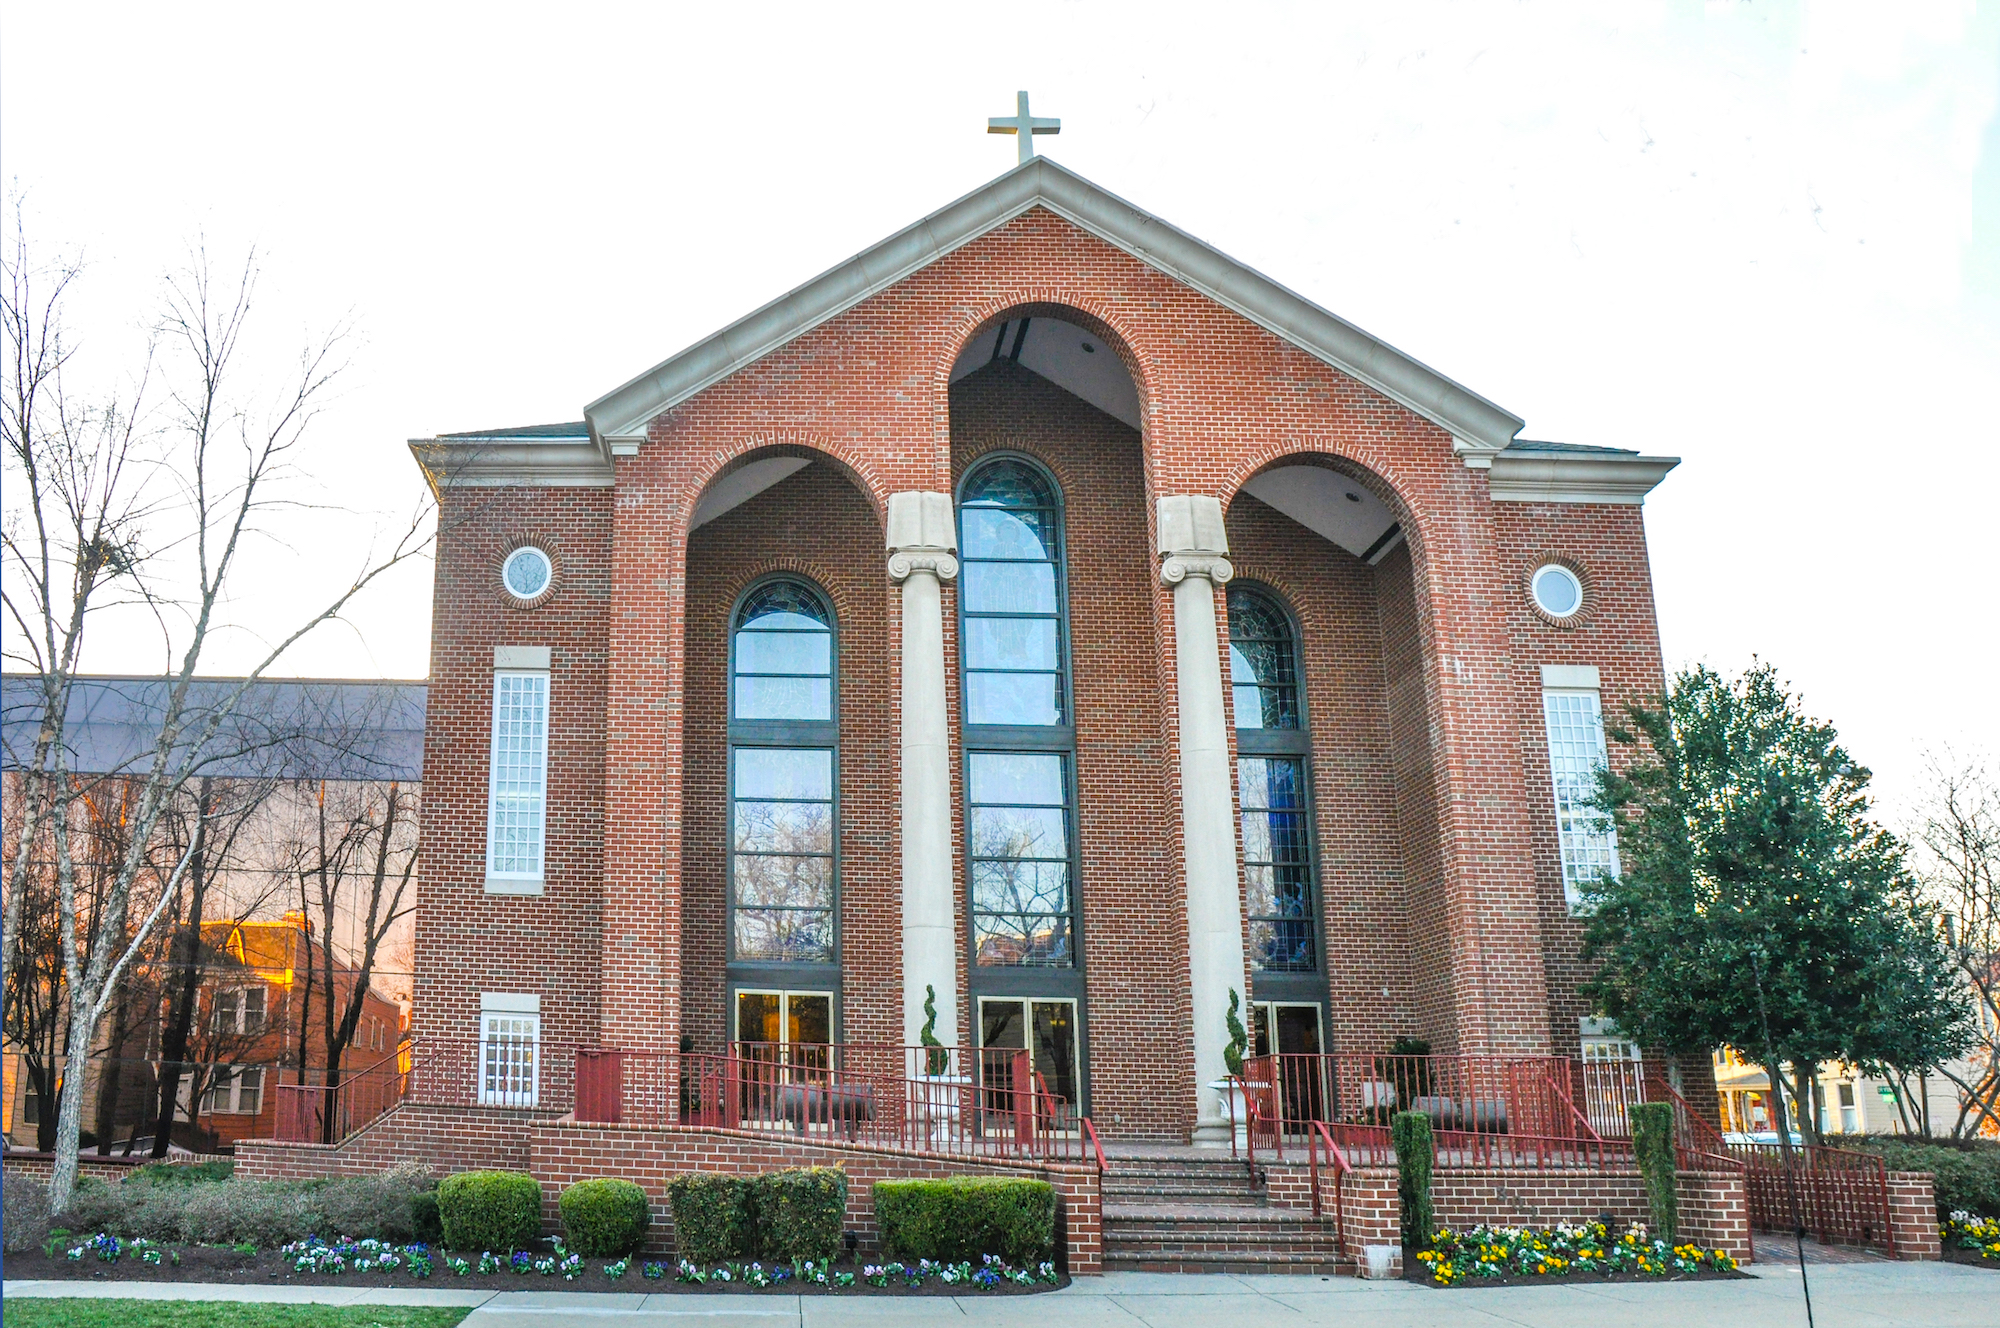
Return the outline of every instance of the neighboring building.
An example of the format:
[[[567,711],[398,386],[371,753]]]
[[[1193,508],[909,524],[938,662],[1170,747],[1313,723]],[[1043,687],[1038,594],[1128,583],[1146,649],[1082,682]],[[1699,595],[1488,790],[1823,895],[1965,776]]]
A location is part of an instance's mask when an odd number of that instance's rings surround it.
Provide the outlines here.
[[[271,1138],[276,1132],[276,1084],[325,1083],[324,1002],[328,999],[322,971],[309,989],[305,969],[314,962],[311,929],[297,913],[275,922],[223,922],[204,929],[240,968],[206,978],[197,1014],[211,1034],[232,1034],[242,1042],[232,1048],[229,1063],[215,1068],[193,1114],[198,1130],[225,1148],[244,1138]],[[400,1004],[371,986],[365,993],[354,1040],[342,1059],[347,1078],[396,1058],[407,1027],[407,1014]],[[337,964],[334,973],[335,1011],[344,1011],[358,976],[353,968]],[[297,1068],[302,1044],[307,1068],[302,1079]]]
[[[1626,1058],[1600,1031],[1586,1048],[1576,882],[1617,863],[1614,835],[1583,803],[1606,750],[1602,714],[1664,690],[1641,502],[1676,461],[1611,448],[1524,441],[1514,415],[1090,182],[1038,157],[596,400],[577,423],[454,434],[412,443],[440,498],[414,1031],[439,1045],[535,1038],[562,1064],[570,1046],[714,1050],[730,1040],[915,1044],[932,993],[945,1042],[1029,1050],[1054,1092],[1111,1138],[1219,1140],[1226,1008],[1238,993],[1258,1047],[1371,1056],[1405,1034],[1446,1052]],[[1687,1094],[1712,1109],[1705,1057],[1677,1066]]]
[[[1818,1066],[1816,1097],[1811,1105],[1820,1131],[1825,1135],[1921,1133],[1926,1107],[1933,1135],[1951,1135],[1960,1116],[1962,1092],[1952,1080],[1942,1075],[1913,1076],[1914,1093],[1900,1108],[1896,1088],[1887,1081],[1865,1075],[1856,1067],[1835,1061]],[[1725,1046],[1713,1054],[1722,1128],[1733,1138],[1776,1137],[1776,1107],[1767,1069]],[[1800,1122],[1788,1086],[1786,1113],[1796,1133]],[[1779,1068],[1788,1075],[1792,1072],[1788,1063]],[[1971,1071],[1969,1064],[1957,1068]]]
[[[323,1084],[326,1061],[323,1027],[326,993],[323,972],[316,974],[309,992],[306,979],[311,931],[300,914],[292,913],[277,921],[220,921],[203,926],[204,939],[217,959],[203,977],[196,1004],[196,1048],[204,1054],[198,1072],[203,1090],[196,1097],[192,1079],[182,1080],[181,1120],[191,1122],[192,1132],[184,1137],[177,1126],[175,1139],[204,1151],[229,1147],[242,1138],[270,1138],[276,1129],[276,1084],[299,1083],[300,1019],[305,1017],[305,1084]],[[355,1037],[342,1060],[348,1077],[395,1059],[408,1027],[404,1005],[370,986]],[[41,1110],[25,1076],[15,1073],[18,1055],[8,1055],[7,1137],[11,1146],[33,1149]],[[131,1090],[117,1115],[113,1151],[135,1133],[151,1139],[153,1092],[128,1068]],[[343,1010],[358,977],[354,968],[335,965],[335,999]],[[160,1031],[156,1023],[138,1043],[149,1068],[158,1062]],[[93,1103],[102,1064],[94,1061],[85,1100]],[[95,1122],[87,1107],[86,1127]]]
[[[420,788],[426,690],[423,683],[280,679],[251,684],[198,764],[198,775],[216,788],[292,789],[397,782]],[[277,921],[213,921],[202,926],[204,960],[191,1056],[203,1067],[226,1055],[230,1077],[190,1100],[183,1080],[182,1110],[196,1113],[185,1139],[178,1124],[174,1140],[204,1148],[271,1131],[274,1083],[298,1081],[298,1016],[307,932],[299,913]],[[158,974],[142,963],[130,970],[124,1004],[131,1017],[121,1037],[109,1015],[100,1026],[85,1087],[84,1131],[103,1134],[114,1149],[135,1136],[149,1141],[155,1125],[161,1028],[167,1013]],[[92,675],[73,680],[66,727],[66,763],[75,776],[115,793],[143,764],[161,728],[170,679]],[[0,1048],[0,1132],[15,1147],[35,1147],[43,1110],[27,1065],[59,1065],[61,1047],[28,1049],[10,1041]],[[12,673],[0,678],[0,721],[6,798],[14,806],[22,765],[30,759],[43,705],[37,678]],[[245,800],[251,820],[236,837],[235,865],[219,867],[207,909],[228,912],[232,878],[279,869],[256,859],[279,831],[273,820],[293,812],[282,797],[261,793]],[[354,1069],[392,1055],[407,1021],[406,1006],[391,994],[370,989],[360,1032],[345,1064]],[[237,691],[238,679],[197,678],[187,700],[188,714],[199,718]],[[316,1008],[306,1049],[307,1079],[316,1082],[324,1066],[324,1040]],[[336,966],[336,986],[351,991],[355,973]],[[120,1073],[107,1081],[107,1063],[116,1058]],[[247,894],[270,895],[267,885],[252,885]],[[49,861],[35,857],[30,866],[46,873]],[[13,870],[10,852],[0,870]]]

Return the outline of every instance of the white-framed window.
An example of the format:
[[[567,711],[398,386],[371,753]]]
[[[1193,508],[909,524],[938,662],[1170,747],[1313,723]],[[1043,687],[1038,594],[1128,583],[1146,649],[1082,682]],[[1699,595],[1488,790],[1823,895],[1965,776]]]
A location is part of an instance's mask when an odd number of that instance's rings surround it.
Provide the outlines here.
[[[487,873],[489,889],[527,888],[538,892],[543,873],[549,703],[549,675],[546,669],[498,669],[494,676],[490,770]]]
[[[220,991],[214,996],[213,1029],[216,1033],[257,1034],[263,1031],[265,1021],[267,992],[262,984]]]
[[[1615,828],[1610,818],[1589,803],[1596,794],[1598,775],[1608,760],[1595,667],[1545,666],[1543,701],[1550,772],[1553,788],[1564,890],[1571,908],[1579,906],[1581,883],[1620,873]],[[1587,686],[1549,686],[1553,681],[1591,683]]]
[[[223,1066],[216,1069],[211,1084],[202,1097],[201,1114],[233,1114],[256,1115],[261,1111],[264,1076],[264,1066]]]
[[[502,580],[507,592],[517,600],[531,601],[542,595],[549,587],[553,572],[551,560],[545,551],[532,545],[526,545],[516,549],[506,557],[502,569]]]
[[[1537,606],[1552,618],[1566,619],[1575,615],[1583,608],[1584,593],[1582,583],[1575,573],[1561,564],[1551,563],[1538,568],[1531,579],[1531,592]]]
[[[539,996],[487,992],[482,998],[479,1104],[531,1108],[538,1104],[539,1072]]]

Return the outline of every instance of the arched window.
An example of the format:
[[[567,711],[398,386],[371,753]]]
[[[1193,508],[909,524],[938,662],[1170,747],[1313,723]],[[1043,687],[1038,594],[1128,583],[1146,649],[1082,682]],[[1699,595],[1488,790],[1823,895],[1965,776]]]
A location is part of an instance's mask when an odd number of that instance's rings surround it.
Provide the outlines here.
[[[836,759],[835,648],[832,612],[820,593],[802,581],[786,578],[759,583],[745,596],[734,618],[731,651],[730,753],[730,850],[731,958],[740,964],[833,963],[836,953]]]
[[[967,888],[975,1025],[981,1048],[1027,1050],[1057,1097],[1073,1106],[1079,1103],[1082,981],[1076,931],[1075,740],[1071,721],[1061,498],[1052,476],[1023,457],[1000,455],[977,464],[961,483],[958,502],[960,573],[959,601],[965,763]]]
[[[1251,963],[1257,973],[1313,973],[1319,969],[1308,757],[1311,751],[1300,694],[1297,639],[1289,616],[1276,600],[1260,589],[1238,584],[1228,590],[1232,686],[1238,738],[1238,776]]]
[[[963,486],[960,498],[961,607],[965,664],[965,722],[970,725],[1063,725],[1067,713],[1063,646],[1061,520],[1053,484],[1037,467],[1016,458],[1000,458],[980,466]]]

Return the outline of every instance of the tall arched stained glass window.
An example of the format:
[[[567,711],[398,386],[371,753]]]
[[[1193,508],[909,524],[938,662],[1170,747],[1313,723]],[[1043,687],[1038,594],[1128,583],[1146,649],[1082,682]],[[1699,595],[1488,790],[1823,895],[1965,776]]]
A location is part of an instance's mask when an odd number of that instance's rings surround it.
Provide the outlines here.
[[[959,593],[971,986],[979,1046],[988,1050],[1024,1050],[1066,1110],[1082,1110],[1084,989],[1077,930],[1074,730],[1071,717],[1061,494],[1052,476],[1024,456],[998,455],[978,463],[961,482],[958,498],[960,574]],[[1012,1060],[981,1061],[1004,1087]]]
[[[1305,729],[1296,636],[1289,616],[1271,595],[1250,586],[1235,583],[1228,590],[1233,701],[1238,733],[1239,800],[1252,968],[1261,973],[1311,973],[1319,970],[1309,769],[1310,739]]]
[[[836,951],[836,723],[833,615],[818,591],[796,579],[775,579],[755,586],[737,609],[732,634],[730,740],[731,960],[752,963],[833,963]]]

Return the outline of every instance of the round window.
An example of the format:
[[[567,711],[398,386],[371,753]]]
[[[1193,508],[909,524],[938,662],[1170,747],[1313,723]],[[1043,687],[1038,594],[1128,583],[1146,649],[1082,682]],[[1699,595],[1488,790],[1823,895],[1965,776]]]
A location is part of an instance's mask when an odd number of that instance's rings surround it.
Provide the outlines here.
[[[1553,618],[1568,618],[1580,609],[1583,599],[1583,589],[1575,573],[1560,564],[1547,564],[1534,573],[1531,584],[1531,592],[1536,605]]]
[[[519,599],[530,600],[540,595],[548,588],[552,573],[552,566],[548,555],[541,549],[531,546],[524,546],[513,551],[504,562],[502,570],[503,583],[510,594]]]

